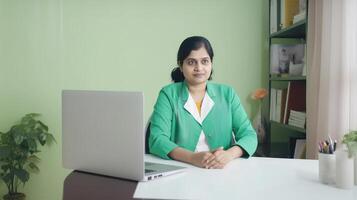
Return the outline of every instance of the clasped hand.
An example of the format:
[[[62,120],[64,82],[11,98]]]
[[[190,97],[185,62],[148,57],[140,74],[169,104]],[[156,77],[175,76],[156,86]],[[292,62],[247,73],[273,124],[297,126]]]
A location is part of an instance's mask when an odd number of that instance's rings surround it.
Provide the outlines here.
[[[226,151],[221,147],[212,151],[209,151],[194,153],[192,157],[192,163],[196,166],[208,169],[220,169],[224,168],[224,166],[232,160],[235,158],[227,151]]]

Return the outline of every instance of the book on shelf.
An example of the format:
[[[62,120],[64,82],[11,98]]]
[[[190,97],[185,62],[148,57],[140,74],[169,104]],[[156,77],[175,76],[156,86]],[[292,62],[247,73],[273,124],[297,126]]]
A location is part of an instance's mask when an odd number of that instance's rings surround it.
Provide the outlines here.
[[[284,111],[285,105],[286,103],[287,89],[281,89],[271,88],[270,110],[270,119],[273,121],[280,122],[278,123],[283,123]]]
[[[289,120],[290,121],[296,122],[299,123],[305,123],[306,118],[300,118],[290,115]]]
[[[306,113],[304,112],[300,112],[292,110],[290,110],[290,116],[288,122],[289,125],[295,126],[301,128],[305,128],[306,120]]]
[[[295,143],[294,154],[294,158],[301,159],[307,158],[306,157],[306,139],[297,139]]]
[[[287,87],[282,89],[271,88],[270,103],[270,120],[278,122],[285,124],[289,124],[293,123],[293,124],[298,126],[304,128],[306,121],[306,81],[289,81]]]
[[[276,105],[276,98],[277,90],[275,88],[271,88],[270,93],[270,120],[275,121],[275,115],[276,111],[275,113]]]
[[[288,125],[293,126],[300,128],[305,129],[305,122],[301,123],[300,122],[290,121],[290,119]]]
[[[284,123],[284,119],[285,109],[287,101],[287,88],[283,88],[285,89],[282,89],[282,98],[281,109],[281,113],[280,122],[283,123]]]
[[[303,20],[306,18],[306,11],[299,13],[293,17],[293,24],[294,24]]]
[[[306,4],[307,4],[306,0],[299,0],[299,13],[294,16],[293,21],[294,24],[305,19],[306,19]]]
[[[278,89],[277,91],[276,98],[276,107],[275,114],[276,112],[275,117],[275,121],[280,122],[281,114],[282,96],[282,90]]]
[[[270,34],[271,34],[278,31],[278,18],[277,14],[278,8],[278,0],[271,0],[270,3]]]
[[[289,125],[304,129],[305,129],[305,122],[302,123],[300,122],[293,121],[289,119],[288,124]]]
[[[291,110],[301,112],[306,112],[306,82],[304,81],[290,81],[288,85],[288,93],[284,117],[284,123],[287,123],[291,113]]]
[[[287,91],[287,95],[284,109],[284,113],[283,122],[284,124],[287,123],[287,110],[289,98],[290,92],[290,80],[288,83]]]
[[[281,29],[287,28],[293,24],[293,17],[299,13],[299,0],[280,0],[280,25]]]
[[[303,119],[306,118],[306,112],[297,111],[293,110],[290,111],[290,116]]]
[[[272,44],[270,48],[271,48],[270,53],[270,73],[273,74],[288,74],[292,76],[299,76],[303,75],[303,73],[305,64],[305,44]]]
[[[271,34],[280,30],[288,27],[294,24],[295,23],[305,19],[306,17],[306,0],[271,0],[270,3],[270,34]]]
[[[307,53],[307,45],[305,45],[304,50],[304,57],[302,61],[304,63],[303,67],[302,76],[306,76],[306,69],[307,71],[306,67]]]

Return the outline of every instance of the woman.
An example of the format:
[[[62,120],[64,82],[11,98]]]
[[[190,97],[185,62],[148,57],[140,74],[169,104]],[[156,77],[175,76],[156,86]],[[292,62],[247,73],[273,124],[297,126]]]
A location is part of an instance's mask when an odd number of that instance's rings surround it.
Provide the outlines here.
[[[149,149],[151,153],[166,159],[172,159],[181,161],[205,168],[222,168],[229,162],[234,159],[242,156],[247,157],[251,156],[255,152],[257,145],[257,137],[255,132],[250,123],[237,95],[232,88],[224,85],[210,83],[212,72],[213,51],[209,42],[206,38],[198,36],[186,38],[182,43],[178,51],[177,60],[178,67],[173,70],[171,74],[172,80],[175,82],[161,89],[156,103],[154,109],[151,121],[149,141]]]

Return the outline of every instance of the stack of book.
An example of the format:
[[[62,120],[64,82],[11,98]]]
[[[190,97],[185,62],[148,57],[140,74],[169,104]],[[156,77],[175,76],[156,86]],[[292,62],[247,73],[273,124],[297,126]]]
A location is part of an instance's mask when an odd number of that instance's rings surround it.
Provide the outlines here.
[[[298,111],[290,110],[290,113],[288,123],[289,125],[305,129],[306,119],[306,114],[307,113]]]

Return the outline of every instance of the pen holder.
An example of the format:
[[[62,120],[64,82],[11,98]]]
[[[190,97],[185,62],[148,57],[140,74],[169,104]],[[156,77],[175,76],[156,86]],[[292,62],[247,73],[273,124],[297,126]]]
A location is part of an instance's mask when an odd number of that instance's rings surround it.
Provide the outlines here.
[[[336,172],[336,159],[335,154],[318,153],[319,165],[319,181],[325,184],[334,184],[335,180]]]

